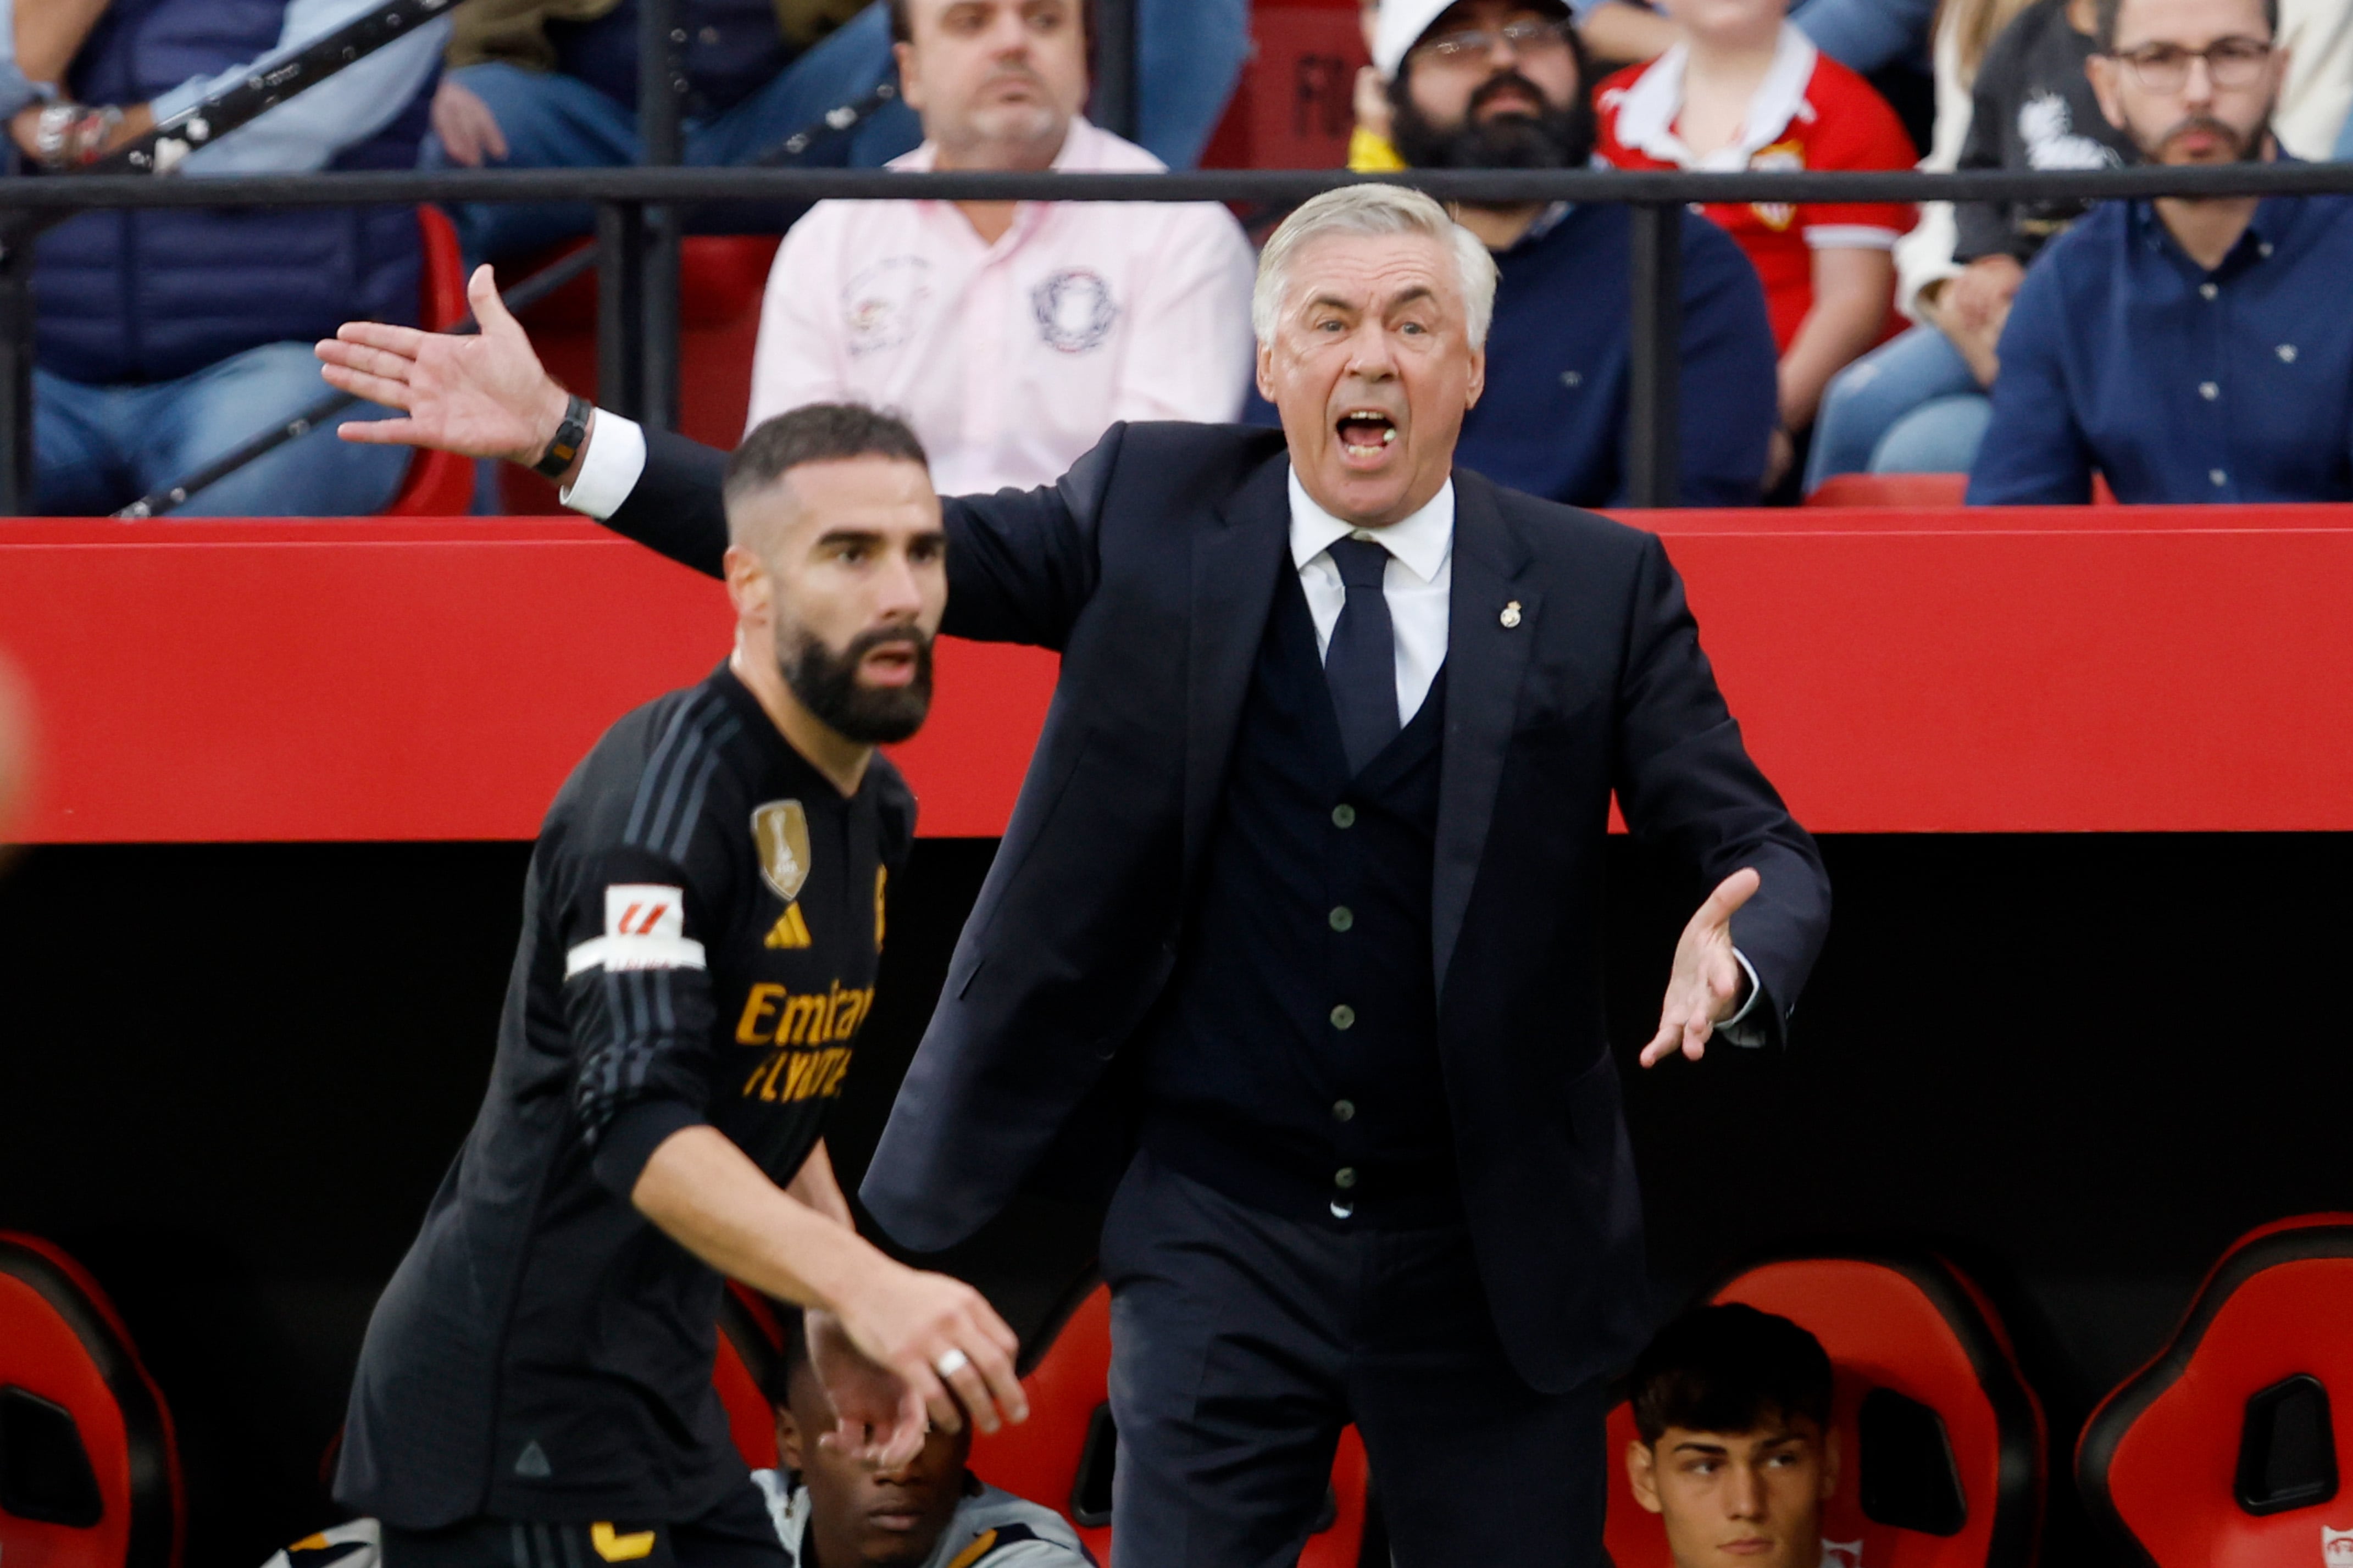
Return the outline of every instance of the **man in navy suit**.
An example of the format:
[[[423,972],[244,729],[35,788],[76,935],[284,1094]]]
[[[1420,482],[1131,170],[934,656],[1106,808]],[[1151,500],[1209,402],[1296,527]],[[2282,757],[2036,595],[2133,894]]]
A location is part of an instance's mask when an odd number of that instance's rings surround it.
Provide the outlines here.
[[[1683,934],[1646,1063],[1779,1038],[1825,933],[1830,895],[1815,848],[1743,751],[1665,552],[1653,535],[1498,488],[1451,462],[1464,411],[1480,397],[1495,268],[1485,248],[1417,192],[1358,184],[1306,203],[1267,244],[1253,300],[1260,386],[1282,415],[1282,432],[1175,424],[1117,426],[1053,488],[947,501],[951,634],[1059,649],[1061,681],[1020,797],[861,1194],[901,1243],[930,1251],[968,1237],[1021,1188],[1117,1182],[1102,1243],[1113,1303],[1118,1567],[1288,1565],[1311,1531],[1340,1428],[1362,1429],[1400,1564],[1600,1563],[1606,1476],[1601,1384],[1648,1328],[1638,1197],[1601,1001],[1602,858],[1613,791],[1634,834],[1675,849],[1713,888]],[[407,411],[350,431],[530,461],[565,446],[569,503],[703,571],[719,565],[721,455],[605,415],[556,438],[570,406],[483,288],[475,341],[356,324],[322,350],[333,383]]]

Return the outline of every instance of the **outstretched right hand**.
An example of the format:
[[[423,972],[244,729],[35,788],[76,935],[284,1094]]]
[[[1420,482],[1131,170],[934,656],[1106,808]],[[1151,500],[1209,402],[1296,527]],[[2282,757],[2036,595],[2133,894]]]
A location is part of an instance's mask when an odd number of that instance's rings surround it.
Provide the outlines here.
[[[872,1267],[833,1304],[840,1329],[856,1350],[918,1396],[932,1423],[947,1431],[959,1430],[966,1415],[983,1433],[1028,1419],[1029,1406],[1013,1365],[1019,1341],[976,1289],[948,1276],[910,1268],[875,1254]],[[911,1431],[903,1419],[892,1432],[875,1426],[853,1432],[846,1419],[831,1444],[871,1464],[904,1463],[922,1442],[920,1426]],[[938,1368],[946,1357],[952,1369],[944,1378]]]
[[[348,421],[336,428],[342,439],[365,444],[398,444],[443,449],[475,458],[501,458],[529,465],[543,456],[562,423],[568,395],[543,369],[523,330],[499,299],[491,268],[486,264],[474,270],[467,292],[480,331],[466,336],[367,321],[345,322],[333,339],[314,345],[327,383],[343,391],[401,411],[404,418]]]

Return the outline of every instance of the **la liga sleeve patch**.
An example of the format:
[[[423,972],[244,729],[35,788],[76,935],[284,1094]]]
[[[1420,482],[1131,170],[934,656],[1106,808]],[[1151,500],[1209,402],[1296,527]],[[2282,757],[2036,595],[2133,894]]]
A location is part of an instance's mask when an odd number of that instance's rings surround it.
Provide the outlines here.
[[[570,948],[566,957],[566,979],[597,967],[609,972],[658,969],[705,969],[704,945],[683,935],[684,914],[683,889],[673,886],[631,883],[606,887],[604,933]]]

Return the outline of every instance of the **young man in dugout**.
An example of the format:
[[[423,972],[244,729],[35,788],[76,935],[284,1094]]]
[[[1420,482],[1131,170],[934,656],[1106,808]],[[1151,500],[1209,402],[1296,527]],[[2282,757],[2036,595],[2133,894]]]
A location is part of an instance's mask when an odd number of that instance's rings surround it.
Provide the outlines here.
[[[1626,1449],[1626,1465],[1634,1497],[1643,1509],[1662,1517],[1675,1568],[1817,1568],[1825,1561],[1820,1512],[1838,1484],[1841,1453],[1830,1419],[1833,1381],[1829,1358],[1815,1337],[1794,1322],[1741,1304],[1696,1308],[1663,1328],[1636,1362],[1629,1389],[1639,1436]]]

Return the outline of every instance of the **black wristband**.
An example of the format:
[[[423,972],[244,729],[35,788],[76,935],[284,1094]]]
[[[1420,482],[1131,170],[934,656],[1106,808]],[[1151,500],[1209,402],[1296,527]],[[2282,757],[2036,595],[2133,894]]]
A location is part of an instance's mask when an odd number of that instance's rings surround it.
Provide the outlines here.
[[[586,438],[593,404],[575,394],[569,396],[565,412],[545,454],[533,466],[533,471],[552,479],[560,479],[574,463]]]

